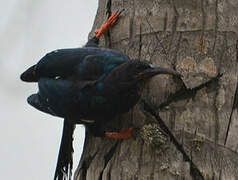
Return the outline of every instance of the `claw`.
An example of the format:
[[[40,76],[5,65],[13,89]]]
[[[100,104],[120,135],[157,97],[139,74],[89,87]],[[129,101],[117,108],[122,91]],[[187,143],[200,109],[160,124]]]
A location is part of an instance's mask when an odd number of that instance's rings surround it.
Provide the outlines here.
[[[121,133],[126,133],[127,132],[126,128],[122,128],[120,132]]]
[[[102,27],[100,29],[96,30],[96,37],[99,39],[101,35],[106,33],[110,27],[114,25],[117,21],[120,15],[124,10],[125,9],[121,9],[123,10],[117,11],[111,15],[104,25],[102,25]]]
[[[123,127],[119,133],[111,132],[105,132],[105,137],[111,139],[118,139],[116,140],[125,139],[130,139],[132,136],[133,128],[130,128],[127,130],[124,128]]]

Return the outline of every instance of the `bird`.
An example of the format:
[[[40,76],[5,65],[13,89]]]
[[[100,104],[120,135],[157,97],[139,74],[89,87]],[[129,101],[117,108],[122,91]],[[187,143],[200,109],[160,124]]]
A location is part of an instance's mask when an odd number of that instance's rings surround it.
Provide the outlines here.
[[[154,65],[145,61],[135,60],[129,60],[117,66],[108,73],[101,75],[98,80],[88,81],[83,82],[69,79],[61,79],[41,78],[38,83],[39,85],[39,92],[29,97],[28,101],[31,105],[40,110],[45,107],[49,108],[42,111],[61,117],[65,118],[64,124],[63,137],[62,139],[68,140],[63,143],[71,149],[72,149],[72,135],[74,127],[74,124],[84,124],[93,136],[98,137],[116,139],[129,139],[132,135],[132,127],[127,131],[123,128],[120,133],[109,132],[105,132],[103,126],[119,114],[127,112],[137,103],[141,96],[145,83],[155,75],[164,74],[171,74],[177,76],[181,75],[175,71],[169,69]],[[71,164],[73,159],[69,156],[67,163],[60,161],[60,164]],[[70,154],[65,153],[66,151],[61,151],[64,153],[64,157],[68,157]]]
[[[100,127],[118,115],[129,111],[139,100],[145,83],[154,76],[160,74],[171,74],[177,76],[181,75],[173,70],[154,65],[146,61],[134,60],[130,60],[118,65],[107,73],[103,73],[97,80],[83,81],[71,78],[72,79],[63,79],[41,78],[38,83],[39,88],[39,92],[30,96],[27,101],[33,106],[40,110],[59,117],[68,118],[71,123],[81,124],[85,124],[93,135],[97,137],[105,137],[105,132]]]
[[[139,100],[146,82],[156,75],[163,74],[169,74],[177,76],[181,75],[173,70],[154,65],[146,61],[134,60],[129,60],[117,66],[108,73],[102,74],[98,80],[86,81],[80,81],[69,79],[63,79],[41,78],[38,83],[39,88],[39,92],[30,96],[27,101],[37,109],[53,115],[65,118],[62,140],[61,144],[72,150],[72,136],[75,124],[84,124],[93,136],[97,137],[115,139],[128,139],[132,137],[133,128],[129,128],[129,130],[122,129],[120,133],[110,132],[105,132],[103,126],[110,121],[116,116],[129,111]],[[64,148],[60,148],[59,158],[59,169],[57,169],[57,174],[61,174],[62,169],[68,174],[67,165],[72,166],[72,155]]]
[[[126,139],[131,138],[132,134],[133,128],[129,128],[129,130],[122,129],[119,133],[111,132],[105,132],[104,125],[110,121],[116,116],[129,111],[139,100],[146,82],[156,75],[163,74],[169,74],[179,76],[181,75],[174,70],[155,65],[147,61],[137,60],[133,60],[118,51],[97,47],[98,37],[98,33],[106,32],[106,30],[97,31],[96,36],[90,40],[84,48],[55,50],[43,57],[37,64],[32,66],[21,75],[22,80],[28,82],[37,82],[39,90],[38,93],[29,96],[27,100],[29,104],[39,110],[52,115],[64,118],[64,125],[63,132],[54,179],[63,179],[66,175],[70,180],[72,173],[72,167],[73,163],[72,158],[73,149],[72,144],[73,139],[72,136],[76,124],[84,124],[93,136],[104,138],[117,139]],[[121,12],[117,12],[109,18],[106,24],[112,25],[108,21],[115,22]]]
[[[61,89],[56,89],[55,96],[59,93],[66,95],[65,100],[67,100],[71,93],[68,85],[76,80],[82,82],[77,84],[77,88],[82,88],[95,82],[101,75],[109,72],[118,65],[126,61],[130,60],[129,57],[118,51],[98,47],[100,37],[108,31],[117,21],[120,15],[124,10],[117,11],[111,15],[107,21],[102,25],[100,29],[96,30],[96,34],[93,38],[89,39],[85,46],[81,48],[61,49],[55,50],[47,54],[36,63],[21,74],[20,79],[25,82],[34,82],[38,83],[39,91],[37,94],[33,94],[27,98],[28,103],[40,111],[56,116],[64,118],[63,132],[58,157],[54,178],[55,179],[62,179],[66,176],[71,180],[73,162],[72,157],[73,149],[72,145],[73,137],[76,121],[70,117],[66,117],[62,110],[67,106],[56,109],[67,101],[60,101],[58,105],[53,105],[53,109],[49,102],[50,97],[54,97],[54,94],[43,94],[49,90],[44,91],[45,83],[55,83],[48,80],[58,80]],[[91,121],[78,121],[76,122],[84,124]]]

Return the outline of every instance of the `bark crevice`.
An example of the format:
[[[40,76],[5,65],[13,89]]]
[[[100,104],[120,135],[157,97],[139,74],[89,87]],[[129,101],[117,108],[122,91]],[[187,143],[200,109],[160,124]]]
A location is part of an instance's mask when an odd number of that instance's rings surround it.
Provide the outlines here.
[[[148,18],[145,18],[147,23],[149,26],[151,30],[150,34],[154,34],[157,41],[161,47],[163,51],[163,52],[167,57],[168,55],[168,54],[163,45],[159,39],[159,38],[153,27],[149,21]],[[141,34],[140,35],[141,37]]]
[[[216,0],[215,5],[215,20],[214,35],[214,39],[213,49],[212,52],[213,50],[213,54],[216,46],[217,37],[218,27],[218,0]]]
[[[161,110],[166,107],[172,103],[187,99],[194,98],[197,92],[198,91],[205,87],[207,87],[214,83],[217,85],[215,86],[217,86],[219,79],[222,75],[223,74],[218,74],[217,76],[202,84],[194,88],[190,89],[186,88],[185,85],[179,90],[174,93],[175,94],[170,94],[165,102],[161,103],[160,104],[158,107],[159,110]]]
[[[112,4],[112,0],[107,0],[106,6],[106,10],[107,20],[112,14],[112,9],[111,11]],[[105,37],[106,45],[107,47],[111,48],[112,44],[111,37],[110,29],[109,32],[108,30]]]
[[[91,163],[95,157],[97,153],[96,151],[92,156],[89,155],[88,157],[83,160],[82,165],[79,171],[81,171],[81,180],[86,180],[87,175],[87,171],[90,166]]]
[[[226,145],[228,137],[231,124],[232,120],[232,117],[234,110],[238,108],[238,80],[237,80],[235,93],[234,96],[233,103],[231,111],[229,118],[229,120],[226,133],[225,137],[224,146]],[[237,39],[236,46],[236,62],[238,62],[238,41]]]
[[[169,45],[169,49],[168,52],[172,51],[171,50],[171,47],[173,42],[177,27],[178,20],[179,16],[179,14],[175,4],[174,0],[171,0],[171,4],[174,12],[174,14],[172,22],[172,28],[171,37]]]
[[[115,153],[118,146],[119,142],[116,142],[115,145],[113,145],[109,151],[104,156],[104,166],[99,176],[99,179],[97,180],[102,180],[103,174],[104,171],[107,166],[107,165],[112,158],[114,154]]]

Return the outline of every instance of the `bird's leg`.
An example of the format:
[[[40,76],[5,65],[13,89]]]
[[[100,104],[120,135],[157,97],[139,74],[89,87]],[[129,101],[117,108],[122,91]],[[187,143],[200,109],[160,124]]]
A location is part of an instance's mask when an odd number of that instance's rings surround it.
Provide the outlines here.
[[[121,10],[116,12],[112,14],[106,22],[106,23],[102,25],[100,29],[96,30],[96,38],[100,39],[98,38],[102,37],[100,36],[106,33],[110,27],[112,27],[118,19],[120,15],[124,10],[124,9]]]
[[[105,132],[105,137],[111,139],[118,139],[116,140],[123,139],[130,139],[132,136],[133,128],[129,128],[127,131],[125,128],[121,128],[123,129],[118,133],[114,132]]]
[[[92,123],[94,124],[90,124],[86,125],[86,126],[93,136],[98,137],[103,137],[101,138],[105,137],[106,138],[119,140],[122,139],[128,139],[132,138],[132,136],[133,128],[130,128],[127,130],[124,128],[123,127],[119,133],[115,132],[106,132],[102,129],[105,129],[103,128],[103,124],[101,123]]]
[[[106,23],[102,25],[100,29],[96,30],[96,34],[93,38],[89,39],[90,40],[86,43],[85,47],[98,47],[100,37],[108,31],[110,27],[112,27],[118,19],[120,15],[124,10],[124,9],[121,10],[116,12],[112,14],[106,22]]]

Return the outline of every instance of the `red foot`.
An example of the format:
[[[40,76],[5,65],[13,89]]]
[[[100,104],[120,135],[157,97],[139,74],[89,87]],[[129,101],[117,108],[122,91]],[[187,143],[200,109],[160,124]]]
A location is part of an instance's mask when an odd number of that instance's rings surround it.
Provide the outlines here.
[[[102,27],[100,29],[96,30],[96,37],[99,39],[101,35],[106,33],[110,27],[114,25],[117,20],[119,16],[124,10],[124,9],[120,11],[118,11],[116,12],[111,15],[104,25],[102,25]]]
[[[105,132],[105,137],[111,139],[119,139],[117,140],[122,139],[129,139],[133,136],[132,135],[133,128],[129,128],[128,131],[124,128],[121,128],[123,129],[119,132],[121,133],[109,132]]]

